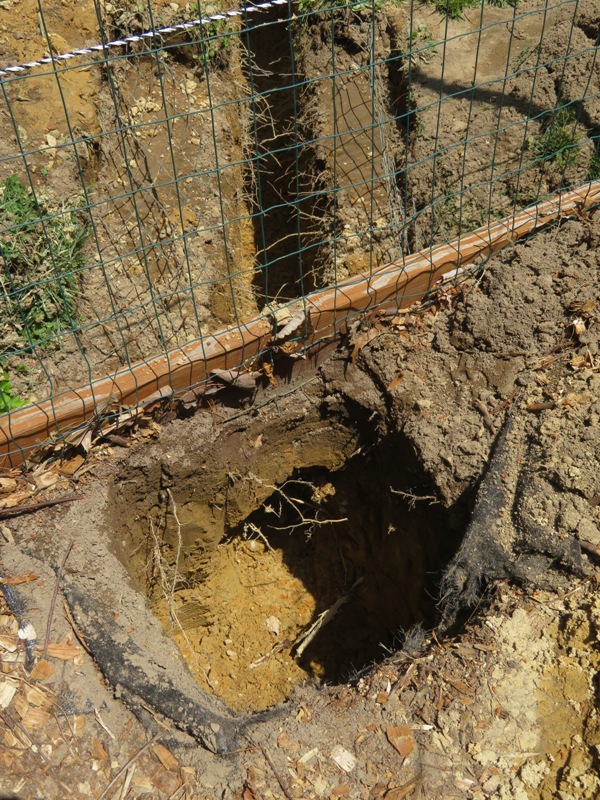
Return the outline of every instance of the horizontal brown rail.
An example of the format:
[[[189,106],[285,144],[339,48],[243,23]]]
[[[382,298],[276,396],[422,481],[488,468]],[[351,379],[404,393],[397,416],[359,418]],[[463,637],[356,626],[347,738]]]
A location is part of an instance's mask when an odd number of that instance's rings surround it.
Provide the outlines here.
[[[280,342],[274,338],[274,321],[270,311],[256,317],[155,358],[137,363],[85,386],[72,389],[52,399],[13,411],[0,417],[0,456],[3,466],[15,466],[24,460],[27,450],[76,429],[108,406],[124,407],[140,405],[158,392],[179,393],[208,379],[213,371],[239,367],[251,358]],[[567,216],[577,215],[600,202],[600,179],[537,204],[517,214],[476,230],[450,243],[428,249],[381,267],[368,274],[355,276],[297,301],[291,308],[292,317],[298,320],[297,340],[286,344],[287,352],[300,351],[336,336],[343,330],[349,316],[362,312],[371,312],[383,306],[405,307],[424,296],[443,281],[454,276],[455,271]]]

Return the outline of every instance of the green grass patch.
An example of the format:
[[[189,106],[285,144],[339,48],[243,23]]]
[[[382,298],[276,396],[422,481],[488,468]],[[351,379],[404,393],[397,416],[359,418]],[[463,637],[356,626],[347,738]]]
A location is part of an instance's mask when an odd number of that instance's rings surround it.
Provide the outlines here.
[[[587,174],[586,179],[592,181],[600,179],[600,148],[596,144],[596,148],[589,161]]]
[[[471,8],[481,7],[482,2],[486,5],[496,7],[505,7],[509,6],[514,7],[518,4],[518,0],[431,0],[438,13],[446,15],[455,20],[461,19],[464,11]]]
[[[39,197],[37,205],[29,189],[24,186],[17,176],[12,175],[0,187],[0,353],[14,352],[27,347],[39,345],[47,349],[58,347],[57,334],[72,327],[78,290],[77,270],[84,265],[83,249],[89,234],[89,228],[82,223],[74,210],[66,203]]]
[[[387,3],[388,5],[395,4],[395,0],[354,0],[297,0],[297,8],[301,14],[307,14],[313,12],[329,10],[344,10],[351,11],[360,15],[367,15],[373,11],[377,12],[382,10]]]
[[[558,170],[562,172],[578,163],[580,155],[579,143],[582,137],[577,129],[575,112],[571,107],[555,109],[542,124],[542,129],[539,137],[529,136],[527,142],[527,147],[538,160],[553,163]]]

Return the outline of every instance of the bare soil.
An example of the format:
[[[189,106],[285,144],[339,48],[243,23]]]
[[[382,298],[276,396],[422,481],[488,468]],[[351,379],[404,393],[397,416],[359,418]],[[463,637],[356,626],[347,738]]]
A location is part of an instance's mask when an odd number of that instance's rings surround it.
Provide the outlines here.
[[[59,563],[74,538],[62,582],[76,626],[108,677],[121,651],[129,668],[140,665],[150,685],[175,684],[188,699],[234,732],[230,755],[211,755],[186,735],[157,727],[157,718],[177,728],[161,707],[160,691],[150,714],[140,685],[125,670],[111,692],[90,656],[78,649],[50,679],[19,683],[19,694],[38,684],[54,699],[52,709],[76,713],[74,730],[27,727],[28,735],[54,766],[46,771],[30,765],[26,797],[61,795],[66,780],[74,796],[97,796],[138,747],[143,729],[160,734],[179,766],[166,770],[150,747],[130,780],[130,797],[143,797],[144,780],[155,781],[154,796],[169,796],[183,781],[180,765],[187,765],[190,797],[413,797],[592,798],[598,794],[596,688],[597,562],[600,441],[598,437],[598,221],[594,213],[589,220],[567,222],[493,258],[481,277],[437,298],[435,306],[353,334],[353,340],[298,386],[281,384],[244,412],[225,407],[166,424],[155,444],[138,440],[125,455],[100,447],[76,485],[85,498],[67,511],[51,510],[6,525],[16,544],[3,547],[3,572],[42,578],[16,587],[41,642],[56,577],[47,565]],[[507,431],[510,457],[502,472],[508,500],[474,543],[471,508],[499,430]],[[444,571],[458,562],[455,554],[484,592],[471,618],[443,634],[435,603]],[[236,709],[262,708],[285,694],[290,698],[265,717],[237,716],[204,697],[149,609],[162,607],[164,628],[177,627],[195,645],[201,683]],[[8,725],[4,733],[5,791],[18,786],[23,749],[40,760]],[[346,601],[298,659],[292,639],[304,625],[344,596]],[[52,620],[50,642],[76,640],[59,604]],[[96,739],[108,755],[91,774],[81,763]],[[286,507],[275,487],[304,502],[300,518]],[[25,726],[30,703],[6,709]],[[64,740],[74,749],[69,757],[55,755]],[[116,738],[112,740],[92,713],[94,707]],[[493,529],[500,553],[484,538]],[[405,633],[420,621],[425,634]],[[144,721],[133,721],[122,700]],[[112,631],[108,647],[98,632]]]
[[[124,51],[115,49],[109,66],[71,62],[58,79],[40,68],[6,82],[6,102],[1,105],[0,178],[16,173],[41,196],[81,208],[81,222],[91,226],[85,265],[78,276],[77,333],[62,332],[58,347],[11,356],[6,362],[16,393],[35,402],[255,314],[266,303],[273,305],[467,231],[494,217],[505,215],[559,187],[584,180],[594,165],[600,82],[594,47],[598,24],[594,2],[578,4],[574,28],[571,4],[545,10],[541,0],[532,0],[515,15],[512,8],[467,11],[463,20],[447,22],[427,6],[417,8],[411,21],[405,8],[389,8],[377,16],[373,37],[364,13],[338,14],[326,20],[281,22],[277,12],[267,12],[244,34],[231,34],[210,58],[192,36],[167,39],[158,55],[135,45]],[[107,39],[179,20],[188,8],[160,1],[152,9],[120,3],[49,3],[40,21],[36,3],[19,3],[19,27],[1,21],[15,11],[10,0],[0,8],[0,39],[6,64],[26,61],[52,49],[60,53],[98,40],[98,12]],[[535,150],[558,102],[572,105],[578,121],[578,151],[566,166],[536,157]]]

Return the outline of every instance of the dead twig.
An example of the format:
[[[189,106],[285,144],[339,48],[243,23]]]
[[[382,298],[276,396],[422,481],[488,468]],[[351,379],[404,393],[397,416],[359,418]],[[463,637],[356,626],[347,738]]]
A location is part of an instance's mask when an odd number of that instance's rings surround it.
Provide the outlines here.
[[[132,778],[137,766],[136,764],[133,764],[127,772],[126,776],[120,796],[120,800],[125,800],[127,794],[129,790],[129,788]]]
[[[77,625],[73,617],[70,607],[66,600],[64,600],[63,604],[65,615],[78,641],[87,653],[91,655],[91,651],[85,637]]]
[[[578,540],[580,546],[582,550],[595,556],[598,557],[600,556],[600,547],[594,543],[584,540]]]
[[[156,734],[132,756],[114,777],[98,798],[98,800],[104,800],[120,779],[139,758],[156,742],[166,734],[162,731]]]
[[[528,412],[529,411],[537,412],[545,410],[551,410],[556,407],[556,403],[554,400],[550,400],[550,401],[534,403],[528,403],[527,408]]]
[[[97,721],[100,726],[110,737],[113,741],[117,741],[115,734],[108,728],[100,714],[99,710],[94,707],[94,715]]]
[[[436,495],[418,495],[411,492],[407,492],[400,490],[394,489],[390,487],[391,494],[392,493],[400,496],[407,501],[408,505],[411,511],[415,508],[417,501],[429,501],[430,505],[441,503],[439,499]]]
[[[509,408],[515,399],[519,394],[521,390],[517,388],[503,401],[496,406],[490,413],[491,417],[495,417],[498,413],[506,408]]]
[[[281,788],[287,800],[295,800],[289,791],[284,782],[282,777],[276,768],[268,752],[264,746],[253,742],[255,745],[261,752],[265,760],[271,769]],[[102,800],[102,798],[98,799]]]
[[[308,629],[299,636],[294,644],[296,658],[300,658],[304,651],[322,628],[330,622],[340,609],[350,598],[350,593],[364,580],[360,576],[351,587],[349,592],[341,597],[331,606],[323,612],[319,614],[315,622],[310,625]]]
[[[6,709],[0,713],[0,716],[16,738],[28,749],[35,753],[40,760],[45,764],[49,764],[49,760],[42,750],[33,747],[33,743],[30,738],[28,733],[18,720]]]
[[[0,519],[12,518],[23,514],[30,513],[59,504],[83,499],[83,495],[71,495],[17,507],[0,510]]]
[[[75,545],[75,541],[71,540],[64,555],[61,563],[57,571],[55,584],[52,597],[47,621],[45,639],[41,659],[45,660],[47,653],[51,628],[59,586],[63,570],[71,551]]]

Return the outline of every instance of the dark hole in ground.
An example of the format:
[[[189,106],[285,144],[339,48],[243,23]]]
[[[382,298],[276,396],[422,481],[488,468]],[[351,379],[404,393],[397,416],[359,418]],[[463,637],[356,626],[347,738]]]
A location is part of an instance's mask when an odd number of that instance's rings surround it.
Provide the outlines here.
[[[439,504],[425,481],[414,454],[407,447],[401,435],[390,436],[366,454],[352,458],[340,472],[298,471],[246,520],[245,530],[260,530],[272,547],[281,549],[285,564],[315,599],[314,619],[333,610],[332,617],[305,647],[302,637],[291,651],[308,674],[323,682],[343,682],[403,643],[404,636],[415,624],[431,629],[437,622],[437,598],[441,573],[460,543],[467,503],[448,509]]]
[[[233,467],[226,453],[229,469],[222,474],[227,486],[222,492],[206,490],[206,464],[199,458],[192,482],[170,481],[177,488],[158,491],[158,503],[143,513],[136,511],[135,526],[129,525],[127,563],[141,590],[146,592],[155,613],[177,644],[201,686],[222,697],[233,710],[245,711],[266,708],[289,697],[295,685],[303,682],[334,683],[346,681],[402,644],[404,634],[415,624],[431,629],[438,620],[436,604],[442,572],[459,547],[468,511],[468,497],[448,509],[436,501],[416,455],[401,433],[392,434],[375,444],[365,435],[359,450],[339,468],[330,469],[324,439],[311,454],[298,445],[297,430],[286,445],[284,432],[270,446],[282,451],[285,463],[313,462],[278,474],[273,450],[260,467],[242,469],[247,457],[240,453],[241,469]],[[227,508],[247,508],[234,525],[227,523]],[[211,453],[204,454],[214,473]],[[201,491],[210,501],[198,502]],[[328,466],[318,466],[317,454]]]

